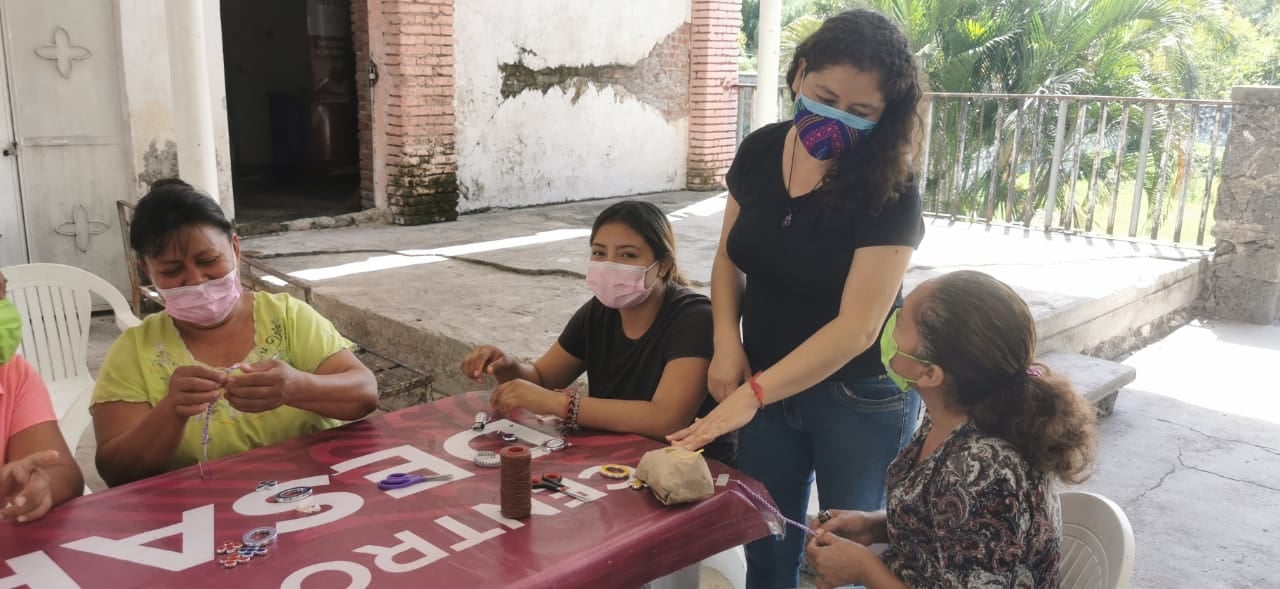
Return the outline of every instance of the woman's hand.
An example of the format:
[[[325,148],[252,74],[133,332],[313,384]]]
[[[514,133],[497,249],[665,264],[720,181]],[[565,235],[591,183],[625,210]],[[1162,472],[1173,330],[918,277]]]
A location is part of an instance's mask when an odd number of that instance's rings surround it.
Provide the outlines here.
[[[226,381],[227,376],[224,372],[207,367],[190,365],[178,367],[169,378],[167,395],[161,402],[178,417],[183,420],[205,412],[209,404],[217,400]]]
[[[275,358],[240,366],[242,374],[230,376],[226,383],[227,400],[232,407],[245,413],[259,413],[269,411],[287,404],[295,396],[299,382],[304,377],[302,373],[287,363]]]
[[[491,345],[481,345],[472,350],[463,361],[462,370],[465,376],[478,383],[483,383],[484,374],[494,376],[501,384],[514,379],[513,372],[518,368],[519,362],[499,348]]]
[[[884,519],[882,515],[863,511],[843,510],[831,510],[826,511],[832,516],[824,524],[815,519],[810,523],[810,527],[818,533],[825,532],[833,533],[863,545],[869,545],[884,541]]]
[[[716,347],[708,372],[708,390],[717,402],[721,402],[740,386],[749,380],[751,375],[749,363],[745,351],[741,342],[734,342]]]
[[[58,464],[60,456],[57,451],[50,450],[31,454],[0,467],[0,519],[11,519],[21,523],[35,520],[46,514],[53,505],[53,493],[50,477],[44,469]]]
[[[500,415],[509,417],[514,412],[521,409],[540,415],[553,415],[563,417],[562,413],[566,406],[565,395],[557,392],[548,390],[523,379],[514,379],[499,385],[492,394],[490,401],[493,410]]]
[[[862,583],[866,573],[865,558],[878,558],[866,546],[825,531],[821,531],[810,540],[806,549],[806,558],[814,570],[818,589],[832,589],[847,585]]]
[[[667,436],[667,440],[673,444],[692,451],[703,447],[722,435],[739,429],[749,423],[759,409],[759,403],[749,387],[740,386],[708,414],[688,427]]]

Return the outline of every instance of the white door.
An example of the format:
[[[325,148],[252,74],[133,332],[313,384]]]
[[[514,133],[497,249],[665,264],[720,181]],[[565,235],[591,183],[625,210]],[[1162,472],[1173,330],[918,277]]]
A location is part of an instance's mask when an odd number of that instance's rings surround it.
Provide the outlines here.
[[[125,293],[129,290],[114,202],[126,198],[130,186],[121,85],[120,48],[113,2],[73,0],[3,0],[0,11],[4,39],[23,216],[29,260],[33,262],[53,262],[81,267],[103,277]]]
[[[0,146],[3,150],[3,156],[0,156],[0,267],[26,263],[28,258],[17,172],[15,140],[10,114],[10,104],[4,64],[4,48],[0,44]]]

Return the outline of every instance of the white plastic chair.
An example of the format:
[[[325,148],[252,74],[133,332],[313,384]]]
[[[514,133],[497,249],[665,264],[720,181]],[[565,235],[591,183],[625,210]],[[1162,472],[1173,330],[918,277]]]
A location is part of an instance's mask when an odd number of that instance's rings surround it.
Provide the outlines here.
[[[1117,504],[1104,496],[1092,493],[1071,491],[1059,493],[1063,526],[1061,574],[1061,588],[1066,589],[1123,589],[1128,587],[1133,565],[1135,546],[1133,532],[1127,517]]]
[[[117,325],[122,331],[140,323],[122,294],[104,279],[79,268],[59,264],[37,263],[0,268],[8,282],[7,291],[24,320],[22,342],[19,351],[36,369],[48,387],[61,432],[73,454],[91,419],[89,408],[95,381],[88,368],[87,359],[90,319],[93,303],[91,293],[103,298],[112,307]]]

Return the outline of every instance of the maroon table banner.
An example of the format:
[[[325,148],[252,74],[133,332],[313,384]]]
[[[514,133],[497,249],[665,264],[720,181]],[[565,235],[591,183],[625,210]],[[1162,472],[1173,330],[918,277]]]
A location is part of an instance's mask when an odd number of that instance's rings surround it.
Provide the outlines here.
[[[487,410],[487,393],[468,393],[207,463],[207,481],[192,467],[72,500],[32,524],[0,523],[0,587],[62,588],[83,587],[389,587],[512,588],[634,587],[684,568],[721,551],[768,535],[767,515],[733,483],[716,487],[715,496],[695,504],[665,508],[650,493],[602,476],[598,467],[608,464],[636,465],[643,454],[662,445],[638,436],[585,432],[568,435],[569,447],[553,452],[537,445],[549,437],[537,421],[493,421],[482,432],[471,429],[477,412]],[[499,469],[476,466],[474,453],[515,444],[533,449],[532,474],[559,473],[574,496],[540,489],[533,494],[533,516],[522,520],[505,519],[499,512]],[[277,534],[264,553],[218,555],[260,527],[256,541]],[[378,484],[393,473],[453,476],[383,491]],[[741,481],[766,498],[762,485],[717,462],[709,461],[714,479]],[[503,442],[501,432],[516,433],[517,442]],[[276,481],[275,487],[258,488],[261,481]],[[222,561],[241,558],[233,568]]]

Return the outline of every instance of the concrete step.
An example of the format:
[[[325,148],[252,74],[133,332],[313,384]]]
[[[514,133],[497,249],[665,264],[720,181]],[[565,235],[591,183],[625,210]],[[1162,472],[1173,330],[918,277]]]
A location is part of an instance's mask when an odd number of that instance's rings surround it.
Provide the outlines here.
[[[1136,368],[1111,361],[1078,354],[1061,352],[1049,352],[1039,357],[1039,361],[1050,368],[1053,372],[1066,376],[1075,388],[1093,404],[1101,415],[1111,415],[1115,401],[1121,389],[1136,379]]]

